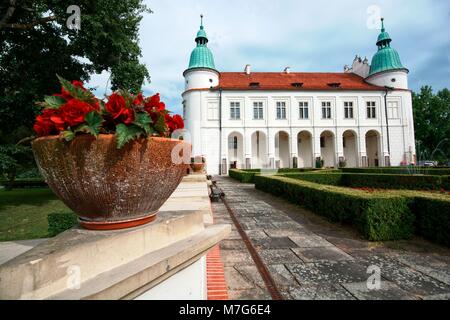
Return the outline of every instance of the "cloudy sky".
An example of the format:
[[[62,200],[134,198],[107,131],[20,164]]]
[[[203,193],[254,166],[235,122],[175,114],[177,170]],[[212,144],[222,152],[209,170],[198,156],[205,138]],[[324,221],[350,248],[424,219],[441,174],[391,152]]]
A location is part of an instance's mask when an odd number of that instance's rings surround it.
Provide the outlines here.
[[[410,89],[417,90],[423,85],[430,85],[435,89],[450,88],[450,1],[446,0],[344,0],[338,1],[308,0],[149,0],[145,2],[155,13],[145,15],[141,23],[140,40],[142,51],[142,62],[146,64],[151,74],[151,83],[146,83],[144,89],[146,95],[159,92],[171,111],[181,113],[181,95],[184,85],[182,74],[187,67],[190,54],[195,45],[194,39],[200,23],[199,15],[203,12],[205,29],[209,38],[209,46],[214,55],[216,67],[220,71],[242,71],[246,64],[252,64],[252,71],[281,71],[288,65],[293,72],[342,72],[344,64],[351,64],[356,53],[370,60],[376,51],[375,41],[379,33],[377,19],[381,14],[385,19],[385,26],[394,41],[390,44],[399,52],[403,65],[409,69]],[[108,73],[92,76],[90,85],[97,88],[97,94],[104,95]]]

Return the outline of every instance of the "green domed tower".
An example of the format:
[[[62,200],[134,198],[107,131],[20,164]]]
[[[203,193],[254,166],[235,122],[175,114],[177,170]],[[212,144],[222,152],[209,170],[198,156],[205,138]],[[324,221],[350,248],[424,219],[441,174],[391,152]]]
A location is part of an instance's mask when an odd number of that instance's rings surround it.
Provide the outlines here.
[[[377,73],[392,70],[398,70],[400,69],[407,70],[402,64],[398,52],[390,46],[392,40],[389,35],[385,30],[384,24],[384,20],[385,19],[381,18],[382,26],[381,32],[377,40],[378,51],[373,57],[370,69],[369,76],[373,75]]]
[[[392,40],[390,36],[386,31],[384,25],[384,19],[381,17],[382,28],[376,43],[378,50],[373,57],[368,76],[367,76],[366,81],[377,86],[395,88],[404,89],[408,89],[408,69],[404,67],[396,50],[392,48],[390,44]]]
[[[205,89],[217,86],[219,82],[219,73],[215,66],[213,54],[207,46],[208,40],[203,24],[203,15],[201,15],[201,22],[199,31],[198,31],[195,39],[196,45],[190,56],[189,64],[188,68],[184,71],[183,75],[185,78],[185,90],[196,89]]]
[[[190,58],[188,69],[201,68],[206,68],[216,70],[213,55],[209,48],[207,47],[208,39],[205,31],[203,25],[203,16],[201,16],[201,24],[200,29],[197,34],[195,41],[197,45],[192,52]]]

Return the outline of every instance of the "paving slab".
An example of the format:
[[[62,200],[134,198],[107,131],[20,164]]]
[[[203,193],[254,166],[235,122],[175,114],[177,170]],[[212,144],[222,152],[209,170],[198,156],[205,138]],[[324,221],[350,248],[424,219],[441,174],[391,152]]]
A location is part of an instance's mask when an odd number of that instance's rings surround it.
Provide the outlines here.
[[[343,251],[338,248],[331,246],[326,246],[324,247],[297,248],[293,248],[292,250],[303,262],[326,261],[354,260],[352,257]]]
[[[316,284],[306,283],[301,285],[298,287],[292,287],[289,293],[292,299],[299,300],[356,300],[356,298],[344,288],[340,285],[326,284]]]
[[[290,239],[299,247],[320,247],[333,246],[332,244],[325,239],[317,235],[313,234],[302,234],[304,235],[289,236]]]
[[[294,248],[298,245],[294,242],[288,237],[268,237],[266,238],[262,238],[254,239],[253,242],[256,248],[260,247],[261,248],[268,249],[289,248]]]
[[[303,261],[290,249],[259,249],[258,252],[261,257],[265,263],[266,265],[281,264],[293,263],[293,264],[297,263],[301,263]]]
[[[359,300],[415,300],[419,299],[415,296],[402,289],[395,284],[391,282],[382,280],[380,283],[380,288],[374,289],[369,289],[367,283],[367,282],[350,283],[342,284],[343,287]]]

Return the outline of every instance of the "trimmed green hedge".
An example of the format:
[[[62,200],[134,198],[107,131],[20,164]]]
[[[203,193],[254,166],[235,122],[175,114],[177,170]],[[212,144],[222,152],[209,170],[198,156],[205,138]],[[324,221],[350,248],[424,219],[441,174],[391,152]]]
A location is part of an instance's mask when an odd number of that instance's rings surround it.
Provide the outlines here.
[[[340,168],[341,171],[347,173],[373,173],[396,174],[416,174],[437,175],[450,175],[450,168],[440,167],[442,168],[424,167],[369,167],[367,168]]]
[[[39,188],[48,187],[47,183],[42,179],[19,179],[12,181],[13,182],[6,180],[0,180],[0,185],[5,187],[7,189],[12,190],[10,189],[25,188]]]
[[[450,246],[450,201],[444,201],[441,199],[430,197],[416,196],[410,205],[412,210],[416,216],[416,233],[435,242]]]
[[[78,222],[77,216],[73,213],[63,212],[52,213],[48,214],[47,218],[48,222],[48,236],[53,237],[62,232],[71,228],[77,224]]]
[[[434,194],[426,192],[403,190],[369,193],[348,188],[321,184],[299,179],[299,175],[288,175],[296,178],[290,178],[286,176],[255,176],[255,188],[286,198],[292,202],[303,206],[318,214],[324,216],[333,221],[352,224],[369,240],[385,240],[408,239],[414,232],[432,241],[446,245],[450,245],[450,197],[440,194]],[[303,174],[310,180],[320,181],[322,174]],[[339,175],[335,173],[333,179]]]
[[[333,172],[329,173],[324,173],[318,172],[316,173],[299,173],[281,174],[280,176],[307,181],[315,183],[337,186],[341,185],[342,173],[337,173]]]
[[[254,183],[254,176],[260,173],[261,173],[261,169],[230,169],[229,172],[229,177],[233,178],[243,183]],[[309,168],[283,168],[277,170],[273,169],[274,174],[277,173],[297,173],[315,171],[319,169]]]
[[[450,190],[450,177],[441,175],[419,175],[397,174],[385,174],[363,173],[338,173],[333,172],[325,174],[321,173],[310,174],[306,173],[302,174],[283,174],[282,176],[323,184],[352,187],[365,187],[389,189],[431,190],[437,190],[441,189]]]
[[[254,177],[259,171],[258,172],[254,171],[245,171],[237,169],[230,169],[229,172],[229,177],[233,178],[243,183],[249,183],[253,182],[253,179]]]
[[[376,241],[385,240],[407,239],[412,236],[414,229],[414,217],[408,205],[408,199],[404,197],[386,193],[370,194],[361,191],[320,184],[278,176],[255,176],[255,188],[286,198],[292,202],[303,206],[318,214],[324,216],[333,221],[354,225],[367,239]]]

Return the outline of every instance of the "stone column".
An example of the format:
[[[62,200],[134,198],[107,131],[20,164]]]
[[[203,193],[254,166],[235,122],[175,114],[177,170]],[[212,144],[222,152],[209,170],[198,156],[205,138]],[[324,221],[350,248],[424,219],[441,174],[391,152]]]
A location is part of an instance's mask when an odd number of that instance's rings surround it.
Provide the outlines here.
[[[222,158],[221,169],[221,173],[222,175],[226,175],[228,171],[227,164],[227,160],[226,158]]]
[[[389,167],[391,166],[390,162],[390,158],[389,154],[385,154],[384,157],[384,166]]]
[[[364,152],[364,155],[361,156],[361,167],[368,167],[368,162],[367,157]]]

